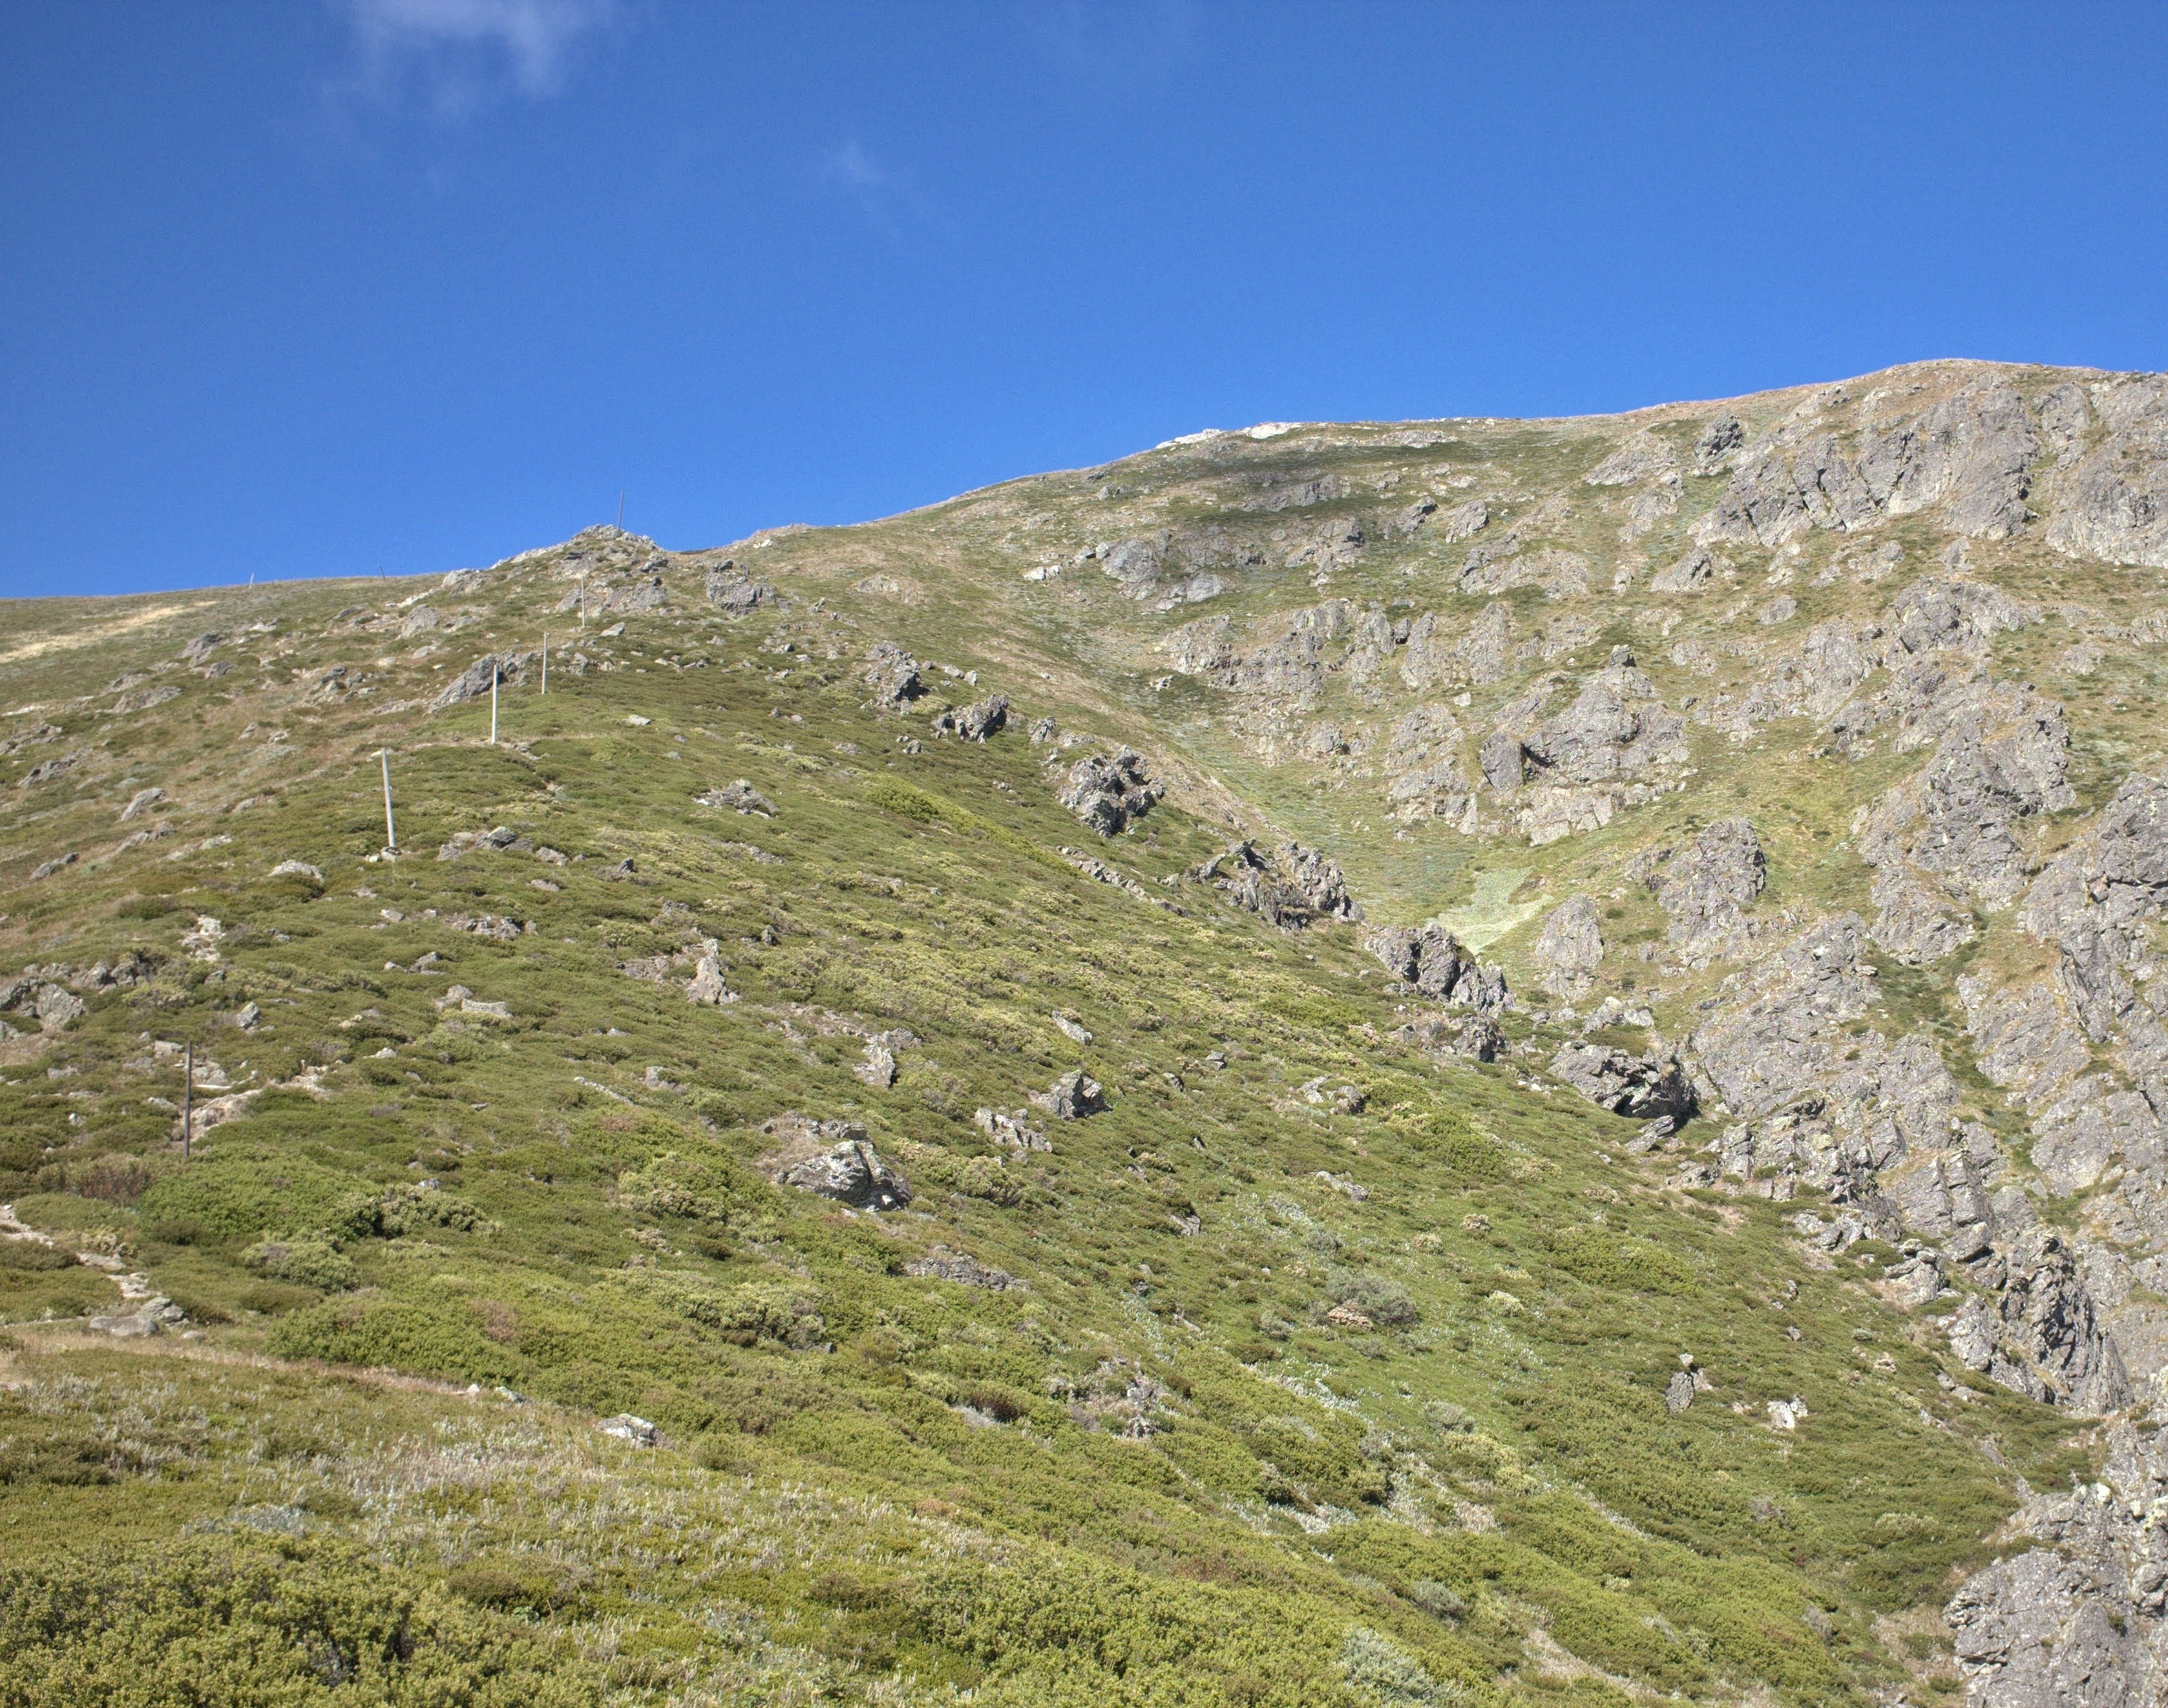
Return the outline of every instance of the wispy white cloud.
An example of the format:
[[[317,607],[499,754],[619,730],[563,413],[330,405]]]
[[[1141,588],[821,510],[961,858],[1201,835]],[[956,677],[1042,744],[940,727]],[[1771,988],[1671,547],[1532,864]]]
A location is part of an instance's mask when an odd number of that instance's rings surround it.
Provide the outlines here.
[[[902,220],[925,213],[924,201],[906,174],[872,156],[857,139],[851,138],[822,158],[821,176],[858,204],[869,223],[883,236],[893,241],[901,241]]]
[[[535,100],[561,89],[573,52],[582,39],[611,22],[614,0],[332,0],[348,17],[359,61],[358,86],[365,93],[388,98],[417,86],[439,113],[456,115],[507,92]]]

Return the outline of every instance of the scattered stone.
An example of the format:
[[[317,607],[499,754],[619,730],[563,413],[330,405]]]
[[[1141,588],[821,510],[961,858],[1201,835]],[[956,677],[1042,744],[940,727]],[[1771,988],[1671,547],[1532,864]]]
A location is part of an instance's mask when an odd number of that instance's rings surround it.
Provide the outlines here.
[[[992,1291],[1026,1291],[1027,1284],[1003,1270],[983,1264],[967,1254],[954,1251],[944,1245],[937,1245],[924,1255],[906,1261],[901,1270],[905,1275],[917,1278],[938,1279]]]
[[[597,1428],[600,1432],[624,1441],[636,1447],[651,1448],[658,1445],[659,1431],[656,1424],[630,1414],[620,1414],[598,1422]]]
[[[485,831],[464,831],[456,833],[439,848],[437,857],[440,861],[454,860],[479,849],[500,850],[512,848],[519,840],[518,833],[507,826],[501,825]]]
[[[1087,1046],[1093,1042],[1094,1035],[1080,1022],[1067,1014],[1055,1012],[1050,1017],[1056,1028],[1072,1042]]]
[[[714,809],[734,810],[742,815],[757,814],[773,818],[777,814],[773,804],[758,792],[747,779],[740,778],[725,786],[710,788],[698,797],[699,804]]]
[[[40,881],[77,862],[78,857],[75,852],[70,851],[39,864],[30,873],[31,882]]]
[[[1046,1092],[1032,1094],[1029,1101],[1054,1118],[1064,1120],[1081,1118],[1105,1109],[1102,1087],[1080,1067],[1061,1075]]]
[[[251,1000],[232,1014],[231,1023],[237,1028],[245,1031],[252,1031],[261,1022],[262,1012],[259,1004]]]
[[[983,742],[1005,727],[1010,706],[1007,697],[997,693],[967,706],[944,709],[933,722],[933,735],[954,734],[965,740]]]
[[[128,822],[144,814],[165,799],[165,793],[162,788],[154,786],[136,791],[120,815],[120,822]]]
[[[439,620],[436,613],[425,603],[412,608],[401,622],[398,632],[401,641],[409,640],[433,630],[438,627]]]
[[[1687,1370],[1682,1369],[1671,1375],[1666,1387],[1664,1398],[1666,1413],[1675,1415],[1687,1410],[1692,1404],[1696,1391],[1696,1383],[1692,1373]]]
[[[699,1005],[720,1006],[737,1001],[737,995],[727,988],[720,957],[720,945],[712,938],[703,941],[693,974],[685,989],[688,1000]]]
[[[274,867],[268,874],[272,878],[301,878],[321,888],[324,881],[322,874],[318,867],[296,859],[288,859]]]
[[[1030,1123],[1023,1111],[1005,1112],[980,1108],[975,1112],[974,1122],[988,1137],[1018,1152],[1050,1152],[1053,1148],[1050,1139],[1044,1130]]]

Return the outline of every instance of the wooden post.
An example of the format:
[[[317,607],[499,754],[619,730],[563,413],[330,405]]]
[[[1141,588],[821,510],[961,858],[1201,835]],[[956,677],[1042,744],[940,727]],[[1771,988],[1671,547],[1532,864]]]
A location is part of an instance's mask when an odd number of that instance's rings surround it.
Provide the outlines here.
[[[380,749],[383,777],[383,790],[386,825],[386,851],[395,851],[397,846],[394,821],[391,790],[389,777],[388,762],[388,749]]]
[[[184,1162],[189,1159],[191,1153],[192,1129],[193,1042],[184,1043],[184,1082],[182,1105],[182,1132]]]

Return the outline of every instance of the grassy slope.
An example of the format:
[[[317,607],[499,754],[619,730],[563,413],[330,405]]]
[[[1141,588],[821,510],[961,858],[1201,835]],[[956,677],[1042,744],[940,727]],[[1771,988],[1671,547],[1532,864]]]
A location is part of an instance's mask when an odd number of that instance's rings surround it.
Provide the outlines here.
[[[2084,1458],[2064,1420],[1973,1381],[1945,1392],[1925,1332],[1872,1297],[1862,1270],[1808,1268],[1774,1206],[1685,1196],[1618,1151],[1624,1123],[1391,1040],[1398,1016],[1347,926],[1288,937],[1163,877],[1219,846],[1224,829],[1172,804],[1110,849],[1171,910],[1087,879],[1054,851],[1085,842],[1018,726],[984,747],[896,740],[926,725],[863,710],[852,660],[891,631],[1040,711],[1134,740],[1156,700],[1097,587],[1022,623],[1011,578],[944,573],[943,550],[999,563],[1018,488],[875,529],[786,537],[757,561],[797,598],[784,620],[703,615],[691,571],[672,572],[676,607],[583,649],[619,666],[506,692],[504,747],[486,745],[487,706],[379,713],[491,644],[531,641],[562,585],[538,566],[431,602],[476,613],[433,659],[356,627],[407,591],[359,583],[19,611],[5,692],[67,732],[6,762],[84,749],[75,773],[16,795],[5,828],[7,964],[154,953],[160,972],[51,1039],[7,1045],[0,1160],[19,1215],[72,1244],[121,1250],[208,1332],[118,1350],[66,1325],[118,1296],[91,1270],[0,1269],[0,1308],[19,1324],[0,1409],[0,1552],[14,1564],[0,1669],[93,1664],[29,1593],[110,1547],[120,1674],[161,1652],[159,1608],[202,1606],[262,1559],[325,1585],[317,1626],[359,1655],[370,1609],[412,1600],[422,1658],[383,1663],[396,1695],[427,1668],[640,1700],[938,1700],[952,1685],[994,1702],[1617,1701],[1647,1692],[1838,1702],[1901,1675],[1874,1620],[1939,1599],[2029,1478],[2055,1482]],[[855,1216],[766,1182],[759,1124],[787,1112],[861,1120],[918,1191],[904,1215]],[[1300,809],[1294,790],[1201,734],[1190,752],[1243,798],[1328,842],[1390,916],[1419,916],[1441,846],[1325,835],[1352,809]],[[189,1039],[242,1084],[321,1069],[321,1091],[270,1090],[180,1166],[151,1039]],[[173,672],[178,698],[131,716],[74,703],[199,631],[278,619],[217,682]],[[1053,1127],[1054,1151],[1011,1162],[970,1122],[1081,1064],[1108,1087],[1107,1113]],[[715,936],[739,1002],[711,1010],[616,963]],[[837,1017],[916,1032],[892,1090],[869,1088]],[[936,1243],[1015,1273],[1028,1290],[992,1293],[901,1272]],[[1320,1320],[1336,1297],[1397,1286],[1416,1305],[1412,1325],[1363,1334]],[[452,834],[502,824],[581,859],[557,867],[519,851],[428,857]],[[112,856],[118,805],[155,782],[172,835]],[[377,745],[393,748],[406,861],[378,864]],[[773,822],[699,807],[699,790],[742,775],[777,804]],[[1561,849],[1498,852],[1531,868],[1618,859],[1618,829]],[[640,1453],[585,1421],[625,1408],[659,1421],[670,1445]],[[1717,1392],[1668,1419],[1660,1392],[1688,1350]],[[281,1277],[247,1257],[265,1233],[323,1237]],[[224,1669],[270,1679],[309,1643],[280,1634]],[[1299,1090],[1318,1075],[1368,1093],[1360,1116],[1328,1114]],[[451,981],[511,1007],[508,1022],[439,1013]],[[216,967],[178,947],[199,913],[226,925]],[[509,943],[451,930],[454,914],[534,921]],[[1810,1421],[1774,1432],[1763,1403],[1799,1395]],[[266,876],[286,857],[320,867],[325,884]],[[29,866],[66,848],[82,860],[34,884]],[[1820,881],[1776,842],[1778,883]],[[327,1366],[405,1371],[448,1386],[359,1377]],[[1081,1049],[1051,1024],[1059,1009],[1095,1032]],[[249,1000],[266,1019],[245,1034],[223,1020]],[[434,950],[439,974],[385,970]]]

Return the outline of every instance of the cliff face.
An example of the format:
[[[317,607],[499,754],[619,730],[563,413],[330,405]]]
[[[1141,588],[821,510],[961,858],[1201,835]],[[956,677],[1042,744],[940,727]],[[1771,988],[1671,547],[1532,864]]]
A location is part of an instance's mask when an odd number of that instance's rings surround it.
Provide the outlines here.
[[[77,1254],[12,1306],[149,1344],[196,1332],[290,1354],[513,1382],[569,1408],[656,1412],[666,1435],[735,1430],[765,1468],[941,1504],[996,1440],[1065,1493],[992,1479],[968,1510],[988,1536],[1071,1501],[1093,1570],[1173,1573],[1093,1493],[1103,1447],[1256,1571],[1300,1555],[1287,1676],[1367,1700],[1458,1700],[1546,1688],[1860,1701],[1943,1685],[2000,1708],[2157,1701],[2163,1686],[2160,1414],[2168,1375],[2168,982],[2156,979],[2168,894],[2168,379],[1937,362],[1801,390],[1575,421],[1273,426],[1192,436],[1101,469],[1025,479],[891,520],[680,553],[608,528],[419,587],[354,582],[19,610],[0,659],[6,701],[0,1006],[14,1246]],[[898,1599],[928,1654],[1028,1653],[1056,1695],[1107,1667],[1011,1610],[970,1615],[900,1567]],[[1169,1674],[1265,1701],[1279,1662],[1197,1639]],[[776,1434],[759,1383],[788,1370],[806,1415],[873,1431],[853,1453]],[[210,1167],[173,1149],[169,1043],[210,1064],[190,1097]],[[1751,1609],[1703,1610],[1689,1555],[1757,1561]],[[1599,1568],[1542,1528],[1570,1506],[1634,1557]],[[606,1346],[550,1316],[565,1286],[608,1300]],[[446,1291],[452,1257],[523,1277]],[[864,1445],[963,1429],[924,1459]],[[1746,1641],[1759,1620],[1822,1658]],[[387,769],[401,850],[385,855]]]

